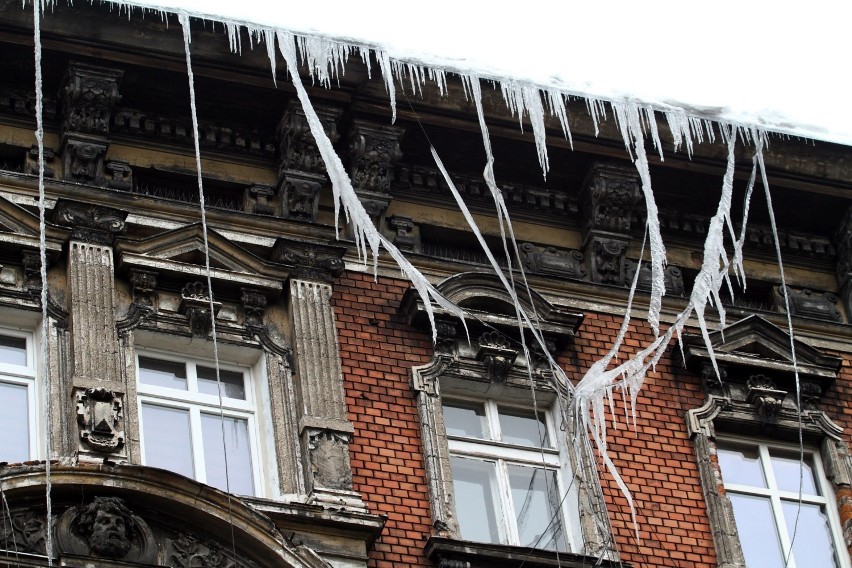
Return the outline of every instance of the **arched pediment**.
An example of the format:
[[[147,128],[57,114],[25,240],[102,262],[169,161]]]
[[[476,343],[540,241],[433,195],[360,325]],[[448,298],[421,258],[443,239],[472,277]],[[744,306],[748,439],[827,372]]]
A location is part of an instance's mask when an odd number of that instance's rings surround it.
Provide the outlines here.
[[[51,496],[54,531],[53,548],[55,557],[66,558],[84,557],[97,566],[97,557],[108,563],[140,564],[184,568],[203,566],[210,568],[264,568],[269,567],[328,568],[328,564],[309,548],[289,542],[270,519],[238,498],[174,473],[146,466],[87,464],[70,465],[52,464],[50,470]],[[45,466],[41,463],[36,465],[16,465],[0,468],[0,479],[8,505],[12,528],[0,533],[0,548],[14,553],[44,554],[45,496]],[[93,527],[93,519],[109,516],[120,529],[107,534],[108,540]]]
[[[466,272],[447,278],[435,287],[445,298],[464,309],[468,326],[476,327],[480,322],[509,332],[518,328],[515,306],[515,302],[496,274],[481,272]],[[572,336],[583,320],[582,314],[576,313],[554,305],[533,289],[527,290],[520,281],[516,281],[516,291],[519,304],[543,333],[559,338],[559,343],[564,344],[568,337]],[[408,290],[400,308],[412,323],[425,325],[427,320],[425,306],[414,288]],[[436,315],[445,314],[445,310],[433,302],[432,309]]]

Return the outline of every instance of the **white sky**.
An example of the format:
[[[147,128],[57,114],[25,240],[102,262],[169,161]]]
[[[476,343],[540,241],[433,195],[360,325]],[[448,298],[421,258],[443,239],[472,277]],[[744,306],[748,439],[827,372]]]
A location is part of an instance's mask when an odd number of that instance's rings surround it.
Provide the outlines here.
[[[852,112],[847,107],[852,96],[850,62],[852,51],[852,4],[846,0],[795,2],[652,0],[625,2],[594,0],[584,2],[525,0],[516,3],[484,2],[468,0],[377,1],[196,0],[132,0],[127,3],[186,10],[191,14],[321,35],[384,48],[391,57],[494,78],[512,77],[574,94],[678,106],[704,116],[763,126],[771,130],[852,145]]]

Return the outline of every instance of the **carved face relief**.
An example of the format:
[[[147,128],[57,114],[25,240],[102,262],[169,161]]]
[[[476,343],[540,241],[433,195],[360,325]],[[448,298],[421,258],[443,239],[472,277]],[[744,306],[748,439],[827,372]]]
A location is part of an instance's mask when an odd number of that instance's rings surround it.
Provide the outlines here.
[[[104,557],[119,559],[125,557],[130,551],[132,545],[130,536],[134,525],[133,515],[119,498],[96,498],[92,503],[82,509],[77,524],[79,532],[87,541],[91,552]]]

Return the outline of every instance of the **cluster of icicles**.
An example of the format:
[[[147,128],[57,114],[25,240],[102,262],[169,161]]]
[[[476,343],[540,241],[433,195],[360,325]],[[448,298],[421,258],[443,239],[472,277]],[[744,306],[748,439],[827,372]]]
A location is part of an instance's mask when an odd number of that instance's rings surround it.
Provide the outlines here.
[[[391,256],[422,298],[434,331],[433,302],[463,320],[463,310],[445,299],[406,257],[380,233],[361,203],[341,160],[322,126],[299,76],[299,63],[307,67],[311,79],[328,88],[343,74],[348,57],[359,56],[371,74],[371,63],[376,60],[384,80],[395,120],[396,89],[408,83],[414,96],[430,80],[445,95],[448,71],[459,76],[477,111],[486,157],[483,176],[495,204],[509,268],[502,270],[433,147],[432,155],[459,207],[508,293],[515,301],[518,325],[530,330],[542,353],[548,353],[534,315],[523,308],[517,291],[527,286],[519,255],[508,211],[494,173],[491,145],[482,104],[481,81],[498,83],[510,112],[531,125],[543,176],[549,171],[545,122],[546,114],[557,117],[566,139],[571,140],[566,107],[567,99],[582,97],[596,132],[608,113],[617,121],[628,155],[639,173],[647,214],[646,237],[653,280],[647,318],[656,338],[637,352],[626,355],[620,352],[629,324],[639,272],[635,272],[621,328],[609,352],[592,366],[575,386],[552,358],[548,359],[566,422],[574,424],[574,431],[588,432],[602,460],[629,502],[635,524],[635,511],[631,495],[606,450],[606,407],[615,421],[614,400],[617,390],[624,401],[626,419],[635,418],[635,404],[647,372],[654,368],[673,338],[679,339],[687,323],[698,326],[714,363],[705,314],[707,307],[714,308],[721,329],[725,327],[725,311],[720,297],[726,287],[732,295],[731,275],[745,286],[742,252],[751,194],[759,177],[765,191],[783,285],[784,276],[763,156],[768,134],[755,126],[720,123],[705,117],[692,116],[679,108],[656,109],[649,105],[627,101],[610,101],[550,90],[508,78],[482,77],[395,60],[379,49],[233,22],[220,22],[226,30],[231,51],[241,52],[241,30],[246,29],[252,45],[264,43],[275,82],[277,52],[282,56],[332,184],[336,221],[342,216],[352,228],[358,253],[366,264],[371,257],[376,268],[382,248]],[[662,331],[660,325],[666,259],[646,152],[646,137],[663,160],[663,150],[657,127],[657,112],[664,116],[674,140],[674,152],[683,147],[690,156],[694,144],[719,138],[727,147],[727,161],[718,207],[709,225],[703,251],[703,263],[685,307]],[[34,8],[39,169],[39,205],[41,218],[42,278],[46,283],[44,256],[44,184],[39,9]],[[743,219],[733,220],[731,214],[736,145],[740,143],[753,148],[752,171],[747,187]],[[209,261],[196,110],[190,52],[190,13],[177,13],[183,30],[192,109],[200,203],[209,276]],[[41,352],[47,358],[47,317],[44,313]],[[583,451],[587,444],[582,436],[575,438],[575,452]],[[48,286],[42,286],[42,306],[46,313]],[[44,404],[46,425],[50,423],[50,404]],[[787,318],[795,364],[792,323]],[[131,14],[131,5],[116,3],[121,10]],[[167,22],[168,12],[153,10]]]

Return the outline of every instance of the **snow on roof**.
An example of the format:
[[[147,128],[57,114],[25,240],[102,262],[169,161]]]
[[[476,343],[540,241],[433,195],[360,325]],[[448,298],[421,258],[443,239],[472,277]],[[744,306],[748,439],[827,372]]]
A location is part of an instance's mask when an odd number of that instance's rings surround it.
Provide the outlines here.
[[[383,0],[352,2],[313,1],[285,3],[275,0],[132,0],[114,2],[123,6],[142,6],[214,20],[317,36],[381,50],[394,60],[485,78],[528,82],[545,90],[615,102],[631,102],[700,117],[802,137],[852,145],[852,112],[845,111],[852,79],[841,67],[833,65],[849,52],[844,40],[852,13],[852,4],[819,0],[778,9],[778,4],[724,0],[688,4],[675,0],[648,0],[642,3],[607,0],[581,3],[534,0],[518,4],[499,5],[453,0],[433,0],[420,4]]]

